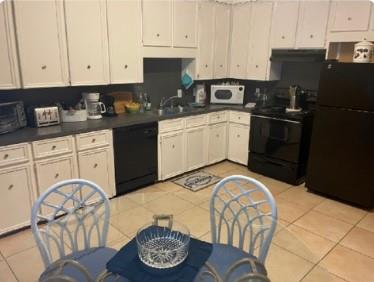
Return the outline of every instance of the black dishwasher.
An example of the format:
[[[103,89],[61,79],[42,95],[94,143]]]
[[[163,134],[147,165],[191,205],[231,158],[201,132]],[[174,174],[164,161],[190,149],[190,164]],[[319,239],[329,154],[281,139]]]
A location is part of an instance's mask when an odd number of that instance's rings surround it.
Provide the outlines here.
[[[119,195],[155,182],[157,179],[157,143],[158,127],[157,122],[143,124],[123,127],[113,129],[113,139],[114,149],[115,169],[116,187],[117,195]]]

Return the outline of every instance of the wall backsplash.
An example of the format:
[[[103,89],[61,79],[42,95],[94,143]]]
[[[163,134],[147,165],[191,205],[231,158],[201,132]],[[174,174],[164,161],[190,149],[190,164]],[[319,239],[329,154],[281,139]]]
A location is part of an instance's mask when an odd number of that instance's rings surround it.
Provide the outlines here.
[[[144,59],[144,83],[140,84],[124,84],[92,86],[82,86],[50,88],[6,90],[0,90],[0,103],[11,101],[22,100],[26,106],[31,105],[44,105],[53,104],[57,102],[64,102],[65,105],[75,105],[81,98],[81,93],[86,92],[94,92],[107,93],[115,91],[132,91],[136,97],[139,92],[144,92],[149,95],[153,108],[157,108],[162,97],[169,97],[177,94],[177,89],[182,88],[181,83],[181,59]],[[298,84],[305,89],[318,90],[319,74],[321,63],[284,63],[282,70],[282,79],[279,81],[267,81],[235,80],[231,79],[198,81],[189,89],[184,91],[184,97],[181,103],[185,104],[194,100],[193,93],[193,87],[198,83],[204,83],[206,88],[209,100],[210,94],[210,84],[232,81],[245,85],[245,96],[244,103],[255,101],[254,93],[256,88],[260,88],[262,92],[270,93],[274,87],[282,87],[286,88],[292,84]]]

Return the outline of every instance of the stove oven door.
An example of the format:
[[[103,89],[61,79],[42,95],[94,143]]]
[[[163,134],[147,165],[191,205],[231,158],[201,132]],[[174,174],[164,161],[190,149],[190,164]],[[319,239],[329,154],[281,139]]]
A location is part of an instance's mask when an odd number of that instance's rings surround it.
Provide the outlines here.
[[[299,161],[299,155],[302,130],[302,124],[298,121],[255,115],[251,115],[250,139],[249,148],[250,152],[262,155],[267,157],[289,162],[296,163]]]

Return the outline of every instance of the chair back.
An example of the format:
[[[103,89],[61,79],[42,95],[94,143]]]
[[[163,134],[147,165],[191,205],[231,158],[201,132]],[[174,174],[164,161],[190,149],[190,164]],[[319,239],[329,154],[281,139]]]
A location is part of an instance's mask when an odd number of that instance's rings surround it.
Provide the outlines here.
[[[109,225],[110,209],[109,201],[104,191],[97,185],[93,182],[81,179],[72,179],[57,183],[52,186],[40,196],[32,207],[31,220],[31,228],[44,264],[46,268],[53,262],[70,254],[91,248],[98,247],[104,247],[106,243]]]
[[[275,229],[277,220],[277,210],[274,198],[269,190],[261,182],[249,177],[238,175],[234,175],[223,179],[214,188],[210,201],[210,215],[211,225],[212,243],[222,243],[232,245],[241,249],[257,257],[260,262],[264,264]]]

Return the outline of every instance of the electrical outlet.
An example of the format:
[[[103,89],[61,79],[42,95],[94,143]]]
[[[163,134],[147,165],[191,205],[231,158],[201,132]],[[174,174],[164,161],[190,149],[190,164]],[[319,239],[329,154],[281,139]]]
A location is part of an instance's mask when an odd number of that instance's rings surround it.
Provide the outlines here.
[[[182,89],[178,89],[177,92],[177,97],[182,98]]]

